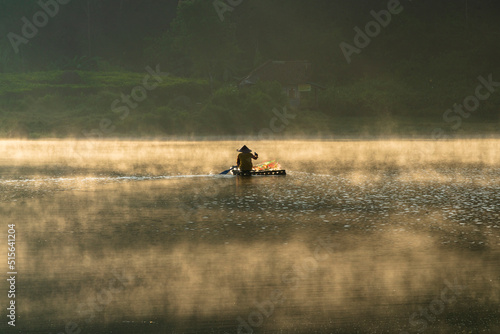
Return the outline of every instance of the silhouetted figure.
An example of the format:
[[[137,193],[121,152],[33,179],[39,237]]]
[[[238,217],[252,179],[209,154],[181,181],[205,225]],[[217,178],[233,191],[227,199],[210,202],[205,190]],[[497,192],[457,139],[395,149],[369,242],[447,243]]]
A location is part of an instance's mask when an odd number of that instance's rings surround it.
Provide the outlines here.
[[[255,155],[251,153],[252,151],[245,145],[240,149],[236,151],[241,152],[238,156],[237,159],[237,166],[239,167],[240,171],[251,171],[253,167],[252,160],[253,158],[254,160],[258,159],[258,155],[255,151]]]

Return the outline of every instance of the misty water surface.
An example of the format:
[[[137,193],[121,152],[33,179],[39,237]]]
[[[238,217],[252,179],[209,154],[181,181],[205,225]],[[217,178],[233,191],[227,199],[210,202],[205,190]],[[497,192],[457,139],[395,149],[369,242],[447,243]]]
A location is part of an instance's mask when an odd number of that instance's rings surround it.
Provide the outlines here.
[[[84,333],[401,333],[454,333],[499,332],[500,288],[500,141],[492,140],[438,142],[384,141],[364,142],[251,142],[262,160],[277,158],[289,174],[285,177],[261,177],[243,178],[216,175],[233,164],[240,142],[35,142],[9,141],[1,143],[0,209],[5,237],[8,224],[16,224],[18,239],[18,317],[16,330],[22,333],[55,333],[77,331]],[[8,290],[5,282],[0,285],[3,292]],[[1,269],[8,272],[4,260]]]

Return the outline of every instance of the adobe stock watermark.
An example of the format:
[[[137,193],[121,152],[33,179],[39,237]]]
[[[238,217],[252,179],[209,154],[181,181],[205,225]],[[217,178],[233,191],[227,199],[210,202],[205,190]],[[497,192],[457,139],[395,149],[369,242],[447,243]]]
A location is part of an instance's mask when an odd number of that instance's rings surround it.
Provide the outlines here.
[[[227,11],[231,12],[244,1],[242,0],[214,0],[213,5],[221,21],[224,21],[224,13],[229,12]]]
[[[41,7],[41,10],[36,12],[33,16],[31,22],[27,17],[23,16],[20,20],[24,23],[21,29],[21,35],[11,32],[7,34],[7,37],[10,42],[13,49],[17,55],[19,52],[19,46],[22,44],[28,44],[30,40],[36,37],[39,31],[39,28],[45,27],[49,22],[50,18],[54,18],[60,11],[60,5],[67,5],[72,0],[40,0],[36,3]]]
[[[376,20],[367,22],[363,30],[357,26],[353,29],[356,33],[353,42],[354,46],[345,42],[340,43],[340,47],[348,64],[352,62],[351,58],[353,54],[360,54],[362,49],[366,48],[371,42],[372,38],[376,37],[381,33],[382,29],[387,27],[392,22],[392,15],[400,14],[404,9],[399,0],[389,0],[387,4],[387,10],[382,10],[378,12],[372,10],[369,14]]]
[[[309,278],[309,275],[317,271],[320,262],[327,260],[333,252],[333,245],[330,240],[320,238],[312,256],[306,258],[285,272],[281,276],[281,282],[286,286],[282,289],[274,289],[269,298],[261,302],[254,302],[255,310],[251,311],[246,318],[238,316],[236,320],[238,324],[237,330],[237,334],[252,334],[255,328],[261,327],[265,322],[274,312],[277,306],[281,305],[286,299],[284,289],[295,290],[299,287],[300,282]]]
[[[419,307],[419,312],[414,312],[409,318],[409,323],[412,328],[408,331],[403,331],[399,334],[421,333],[427,329],[429,325],[433,323],[437,320],[437,316],[441,315],[444,311],[447,305],[450,306],[456,302],[456,297],[460,296],[466,287],[459,284],[456,278],[453,284],[446,280],[444,281],[445,287],[440,292],[439,296],[432,300],[426,308]]]
[[[135,86],[131,91],[129,95],[122,93],[120,99],[115,99],[111,104],[111,111],[118,115],[119,120],[124,121],[129,115],[131,109],[136,109],[140,103],[147,99],[148,95],[148,91],[152,91],[158,87],[163,82],[163,78],[169,76],[169,73],[164,73],[160,71],[160,67],[159,63],[154,71],[149,65],[145,68],[148,73],[143,78],[142,84]],[[109,135],[116,130],[116,126],[114,125],[113,121],[107,118],[102,118],[99,123],[99,129],[95,128],[89,131],[85,130],[81,132],[88,138],[93,137],[101,138],[106,135]]]
[[[283,132],[290,123],[289,119],[295,119],[297,115],[288,113],[287,108],[283,107],[281,113],[277,108],[273,108],[272,112],[276,116],[271,119],[269,123],[269,128],[264,128],[260,130],[258,135],[259,139],[263,140],[265,139],[269,140],[274,138],[275,134]],[[280,123],[278,126],[278,121]]]
[[[493,81],[493,75],[491,73],[486,80],[483,76],[478,76],[479,85],[477,85],[473,94],[466,97],[461,104],[455,103],[452,109],[447,109],[443,114],[443,120],[447,123],[452,123],[451,128],[454,130],[458,130],[461,126],[464,118],[469,118],[472,112],[475,112],[480,107],[481,101],[487,100],[495,91],[497,87],[500,87],[500,82]],[[445,138],[444,131],[442,128],[435,128],[432,133],[433,139]]]

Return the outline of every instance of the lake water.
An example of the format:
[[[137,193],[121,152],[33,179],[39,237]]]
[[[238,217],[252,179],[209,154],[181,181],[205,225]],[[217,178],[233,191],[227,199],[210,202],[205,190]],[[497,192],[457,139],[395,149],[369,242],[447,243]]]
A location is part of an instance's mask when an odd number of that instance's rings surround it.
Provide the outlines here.
[[[327,142],[315,141],[246,142],[261,155],[259,161],[278,159],[288,176],[233,177],[217,175],[234,164],[240,142],[84,141],[0,141],[0,238],[4,241],[0,293],[4,316],[0,328],[1,333],[398,333],[500,333],[500,139],[425,142],[400,140]],[[8,326],[7,236],[10,224],[15,224],[16,244],[16,327]]]

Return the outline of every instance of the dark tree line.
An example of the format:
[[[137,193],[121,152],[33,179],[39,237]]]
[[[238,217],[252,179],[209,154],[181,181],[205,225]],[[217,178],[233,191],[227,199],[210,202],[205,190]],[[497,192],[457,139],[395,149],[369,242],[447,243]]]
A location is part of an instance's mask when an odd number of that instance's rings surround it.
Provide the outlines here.
[[[67,4],[61,4],[54,0],[2,0],[0,4],[0,54],[3,61],[2,71],[16,70],[20,71],[43,70],[82,65],[90,69],[96,66],[95,61],[90,63],[89,59],[98,59],[113,66],[131,69],[142,65],[143,50],[147,45],[148,38],[159,36],[167,30],[171,20],[175,15],[177,1],[164,1],[146,0],[142,1],[128,0],[66,0]],[[16,54],[11,42],[7,37],[9,33],[14,33],[23,38],[22,29],[25,24],[22,20],[23,16],[33,23],[34,15],[43,10],[40,2],[53,9],[55,3],[59,6],[57,14],[48,21],[28,43],[19,45],[19,53]]]
[[[354,118],[357,125],[363,117],[369,126],[375,119],[386,125],[392,124],[391,116],[414,125],[431,122],[450,127],[443,119],[444,112],[474,93],[480,75],[500,83],[500,2],[496,0],[412,0],[328,0],[106,0],[0,0],[0,117],[0,132],[40,134],[55,132],[64,135],[76,129],[95,128],[103,117],[111,118],[110,101],[137,84],[131,77],[142,78],[146,66],[157,67],[171,76],[121,126],[122,133],[225,133],[232,134],[240,129],[252,133],[268,126],[269,112],[287,103],[277,82],[265,83],[250,90],[237,90],[235,84],[253,69],[268,60],[309,60],[312,64],[314,82],[325,88],[318,93],[316,108],[300,113],[301,122],[295,122],[298,131],[327,132],[340,128],[350,129],[340,119]],[[493,94],[466,120],[485,124],[499,120],[500,91]],[[377,23],[373,13],[379,15],[396,3],[399,8],[385,24]],[[343,42],[356,47],[348,62],[341,46]],[[360,44],[358,34],[366,30],[367,24],[372,24],[369,39]],[[70,130],[59,110],[73,122]],[[101,80],[104,76],[112,83],[108,86]],[[13,81],[15,92],[8,88]],[[423,131],[431,131],[424,124]]]
[[[440,64],[462,66],[465,78],[474,78],[483,66],[493,70],[499,55],[500,26],[498,19],[500,4],[494,0],[400,1],[404,9],[372,42],[370,46],[354,57],[353,63],[348,65],[339,45],[342,41],[352,43],[355,25],[361,28],[373,18],[369,13],[387,8],[388,0],[361,1],[319,0],[245,0],[237,1],[217,0],[231,8],[224,12],[222,21],[212,0],[172,0],[168,1],[146,0],[0,0],[0,71],[26,71],[62,69],[107,70],[127,70],[142,71],[146,65],[161,64],[173,74],[186,77],[199,77],[222,81],[240,78],[253,68],[269,59],[292,60],[302,59],[311,61],[316,69],[316,80],[327,84],[367,76],[376,76],[389,70],[405,76],[439,72]],[[20,44],[17,55],[7,37],[12,32],[20,35],[24,16],[30,20],[41,8],[40,3],[49,4],[59,2],[68,4],[59,4],[59,12],[26,44]]]

